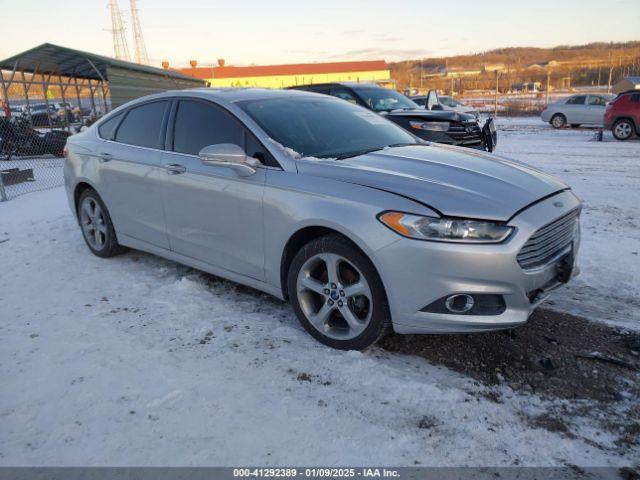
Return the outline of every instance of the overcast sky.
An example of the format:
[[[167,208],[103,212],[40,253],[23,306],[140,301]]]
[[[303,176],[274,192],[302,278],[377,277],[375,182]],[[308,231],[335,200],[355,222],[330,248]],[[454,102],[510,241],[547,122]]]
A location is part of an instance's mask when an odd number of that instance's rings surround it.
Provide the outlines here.
[[[533,0],[529,1],[465,0],[447,1],[425,0],[295,0],[138,0],[142,26],[151,62],[158,67],[164,58],[176,66],[185,66],[191,58],[198,60],[200,65],[210,64],[221,58],[234,65],[375,59],[393,60],[477,52],[508,46],[550,46],[605,41],[640,40],[640,0]],[[0,0],[0,59],[45,42],[113,56],[108,0]],[[129,0],[119,0],[120,7],[129,27]],[[128,30],[131,52],[132,41]]]

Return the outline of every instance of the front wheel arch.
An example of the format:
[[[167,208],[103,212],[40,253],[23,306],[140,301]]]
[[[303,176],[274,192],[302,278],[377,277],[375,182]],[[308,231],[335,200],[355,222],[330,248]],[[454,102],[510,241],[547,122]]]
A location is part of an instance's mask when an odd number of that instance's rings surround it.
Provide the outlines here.
[[[342,237],[369,259],[374,266],[379,277],[382,278],[379,271],[370,255],[351,238],[346,234],[330,227],[319,225],[312,225],[303,227],[294,232],[288,239],[282,252],[280,266],[280,282],[283,298],[289,301],[287,281],[288,281],[289,270],[294,257],[302,248],[310,242],[318,238],[328,235],[334,234]]]

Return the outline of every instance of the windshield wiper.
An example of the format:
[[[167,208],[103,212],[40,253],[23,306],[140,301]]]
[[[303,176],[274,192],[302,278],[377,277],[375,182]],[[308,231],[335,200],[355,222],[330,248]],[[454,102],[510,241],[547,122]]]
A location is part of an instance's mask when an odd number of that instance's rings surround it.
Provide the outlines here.
[[[414,143],[399,143],[393,144],[377,147],[350,152],[345,153],[337,156],[336,159],[340,160],[370,153],[383,150],[388,148],[397,147],[409,146],[422,145],[428,145],[425,143],[412,142]]]
[[[382,146],[378,147],[359,150],[357,151],[349,152],[339,155],[335,158],[338,160],[340,160],[357,156],[381,150],[382,150],[387,147],[385,146]]]

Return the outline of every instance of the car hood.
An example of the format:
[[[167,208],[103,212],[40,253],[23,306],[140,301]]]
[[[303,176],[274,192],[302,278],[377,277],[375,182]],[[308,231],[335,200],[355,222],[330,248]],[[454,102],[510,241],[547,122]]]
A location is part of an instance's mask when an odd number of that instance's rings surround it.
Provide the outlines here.
[[[455,111],[439,110],[427,110],[423,108],[407,110],[397,110],[389,112],[384,112],[380,115],[394,117],[402,117],[423,118],[429,120],[437,120],[463,122],[474,121],[476,120],[474,116],[470,114]]]
[[[301,159],[298,164],[298,173],[331,178],[337,180],[379,189],[410,198],[431,208],[446,216],[503,221],[509,220],[514,214],[537,200],[568,188],[568,186],[552,176],[521,163],[474,150],[433,144],[416,146],[394,147],[342,160],[323,160]]]

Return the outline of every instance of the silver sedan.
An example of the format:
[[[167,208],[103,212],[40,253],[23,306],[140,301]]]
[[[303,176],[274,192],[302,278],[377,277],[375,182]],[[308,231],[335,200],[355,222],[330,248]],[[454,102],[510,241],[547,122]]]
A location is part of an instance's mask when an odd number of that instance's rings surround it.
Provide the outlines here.
[[[426,143],[373,112],[332,97],[297,91],[199,89],[170,92],[138,99],[113,111],[99,122],[68,140],[64,173],[70,207],[76,215],[88,248],[99,257],[111,257],[127,247],[146,251],[255,288],[290,301],[302,325],[316,339],[337,349],[364,349],[392,330],[401,333],[463,332],[502,329],[522,325],[548,292],[572,278],[579,241],[580,202],[564,182],[520,163],[461,148]]]
[[[577,94],[550,104],[542,111],[541,118],[544,122],[549,123],[555,128],[562,128],[569,124],[572,127],[577,127],[581,125],[587,125],[602,126],[604,114],[607,104],[616,97],[611,94]]]

